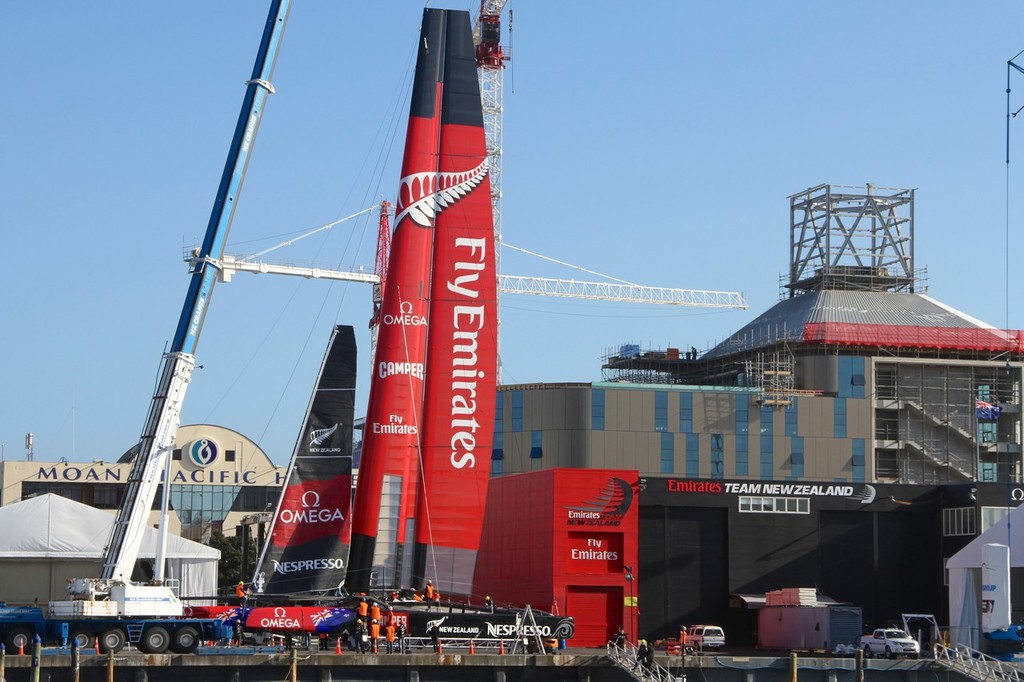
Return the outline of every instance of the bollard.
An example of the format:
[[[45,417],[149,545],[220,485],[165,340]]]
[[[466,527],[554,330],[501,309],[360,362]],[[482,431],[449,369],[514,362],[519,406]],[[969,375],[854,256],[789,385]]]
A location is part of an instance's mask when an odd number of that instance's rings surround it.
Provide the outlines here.
[[[297,649],[293,648],[291,650],[291,658],[288,678],[289,682],[297,682],[297,678],[298,654]]]
[[[77,640],[74,638],[71,642],[71,661],[73,673],[73,682],[80,682],[80,651]],[[4,682],[1,678],[0,682]]]
[[[114,669],[114,654],[113,650],[108,651],[107,670],[107,682],[115,682]]]
[[[790,657],[790,682],[797,682],[798,678],[798,661],[796,652],[791,652]]]
[[[33,637],[33,652],[31,664],[31,678],[32,682],[39,682],[40,678],[40,662],[41,656],[42,640],[38,633]]]

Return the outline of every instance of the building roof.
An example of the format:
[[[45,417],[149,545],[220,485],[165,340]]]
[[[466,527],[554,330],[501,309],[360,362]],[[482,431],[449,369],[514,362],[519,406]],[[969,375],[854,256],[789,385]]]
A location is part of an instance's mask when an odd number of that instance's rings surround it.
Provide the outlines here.
[[[779,302],[704,355],[700,359],[713,359],[787,342],[793,343],[828,342],[883,346],[893,345],[893,338],[911,341],[916,345],[948,347],[952,339],[958,339],[954,346],[968,346],[1001,344],[1005,347],[1007,336],[989,325],[923,294],[840,290],[825,290],[806,293]]]
[[[53,494],[47,494],[0,507],[0,527],[5,528],[0,542],[0,558],[51,558],[61,559],[102,558],[115,521],[114,514]],[[201,561],[219,561],[220,550],[173,535],[168,535],[166,557],[171,558],[183,558]],[[139,553],[140,558],[154,558],[159,531],[146,527]]]

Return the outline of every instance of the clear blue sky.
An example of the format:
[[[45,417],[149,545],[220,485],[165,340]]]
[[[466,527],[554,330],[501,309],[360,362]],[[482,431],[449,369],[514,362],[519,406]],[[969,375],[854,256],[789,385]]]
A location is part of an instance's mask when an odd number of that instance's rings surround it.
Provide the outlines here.
[[[513,1],[512,63],[505,80],[504,241],[628,281],[651,285],[743,292],[749,311],[709,311],[507,296],[502,301],[502,356],[506,383],[600,380],[600,355],[622,343],[707,349],[779,300],[779,275],[788,269],[788,196],[820,183],[916,188],[916,264],[928,267],[931,296],[996,326],[1024,327],[1021,273],[1006,274],[1006,221],[1009,213],[1011,263],[1020,261],[1024,201],[1024,120],[1015,122],[1008,209],[1004,149],[1006,61],[1024,48],[1024,6],[1017,2],[591,2]],[[0,203],[3,232],[0,436],[7,459],[23,458],[24,433],[34,432],[37,460],[113,460],[139,439],[162,349],[172,336],[189,281],[182,248],[201,242],[268,7],[254,0],[83,3],[71,0],[7,3],[0,62],[4,63]],[[422,2],[295,0],[274,77],[276,90],[266,110],[228,244],[229,253],[250,254],[395,195]],[[354,324],[363,364],[367,364],[370,286],[241,274],[216,288],[197,355],[201,365],[188,393],[182,422],[224,424],[258,441],[278,464],[288,461],[332,324]],[[278,253],[280,259],[372,268],[376,218],[362,218]],[[589,275],[505,250],[503,273],[593,280]],[[1014,74],[1014,109],[1024,104],[1024,75]],[[359,406],[366,404],[366,376],[359,381]]]

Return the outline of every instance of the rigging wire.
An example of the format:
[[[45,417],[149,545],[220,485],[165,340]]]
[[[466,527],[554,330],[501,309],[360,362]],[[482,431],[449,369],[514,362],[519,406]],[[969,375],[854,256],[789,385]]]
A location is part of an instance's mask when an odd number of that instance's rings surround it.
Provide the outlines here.
[[[1024,75],[1024,70],[1013,61],[1024,53],[1023,49],[1007,61],[1006,110],[1006,126],[1005,185],[1004,230],[1005,234],[1004,251],[1004,278],[1005,326],[1008,343],[1010,336],[1009,310],[1010,302],[1009,287],[1010,265],[1010,123],[1024,107],[1024,105],[1011,113],[1011,77],[1014,69]],[[1007,470],[1007,505],[1012,511],[1011,500],[1012,470]],[[1011,548],[1011,514],[1008,509],[1007,516],[1007,543]],[[1007,354],[1006,367],[1009,372],[1011,355]]]

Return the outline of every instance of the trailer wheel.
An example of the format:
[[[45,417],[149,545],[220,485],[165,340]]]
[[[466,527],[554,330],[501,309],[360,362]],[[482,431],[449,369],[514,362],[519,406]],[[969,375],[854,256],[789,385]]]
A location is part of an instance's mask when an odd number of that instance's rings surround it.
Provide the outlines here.
[[[166,652],[171,642],[170,636],[167,630],[160,626],[150,626],[143,633],[139,644],[139,648],[146,653],[157,654]]]
[[[170,649],[176,653],[192,653],[198,648],[200,641],[198,630],[190,626],[186,626],[180,628],[173,633]]]
[[[863,649],[864,653],[864,658],[868,659],[872,658],[872,651],[869,645],[865,645]]]
[[[80,628],[72,629],[68,642],[69,646],[77,647],[80,650],[88,649],[92,647],[94,642],[93,634],[88,630]]]
[[[8,650],[13,654],[17,654],[19,649],[23,649],[26,653],[31,653],[31,646],[35,633],[33,629],[21,626],[10,629],[7,635],[6,642]]]
[[[125,647],[126,637],[125,632],[119,628],[113,628],[104,632],[100,637],[100,650],[103,654],[120,652]]]

